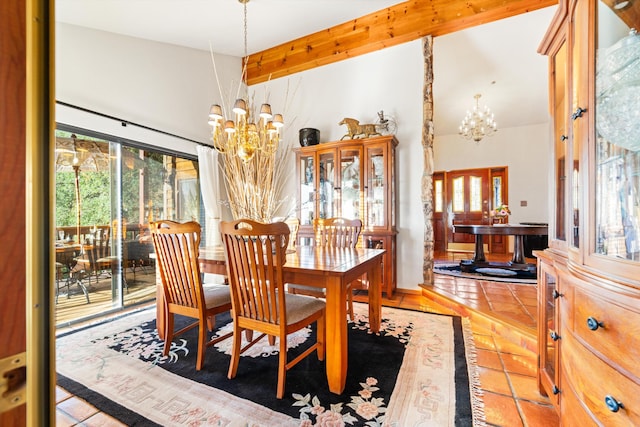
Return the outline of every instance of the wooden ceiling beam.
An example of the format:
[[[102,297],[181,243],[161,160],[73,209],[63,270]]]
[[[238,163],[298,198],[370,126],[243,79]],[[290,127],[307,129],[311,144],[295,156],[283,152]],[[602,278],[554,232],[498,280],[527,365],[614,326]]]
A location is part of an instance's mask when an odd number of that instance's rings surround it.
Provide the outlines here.
[[[254,54],[249,55],[247,66],[247,83],[251,85],[292,74],[414,40],[428,35],[439,36],[523,13],[558,4],[558,0],[411,0],[393,6]]]

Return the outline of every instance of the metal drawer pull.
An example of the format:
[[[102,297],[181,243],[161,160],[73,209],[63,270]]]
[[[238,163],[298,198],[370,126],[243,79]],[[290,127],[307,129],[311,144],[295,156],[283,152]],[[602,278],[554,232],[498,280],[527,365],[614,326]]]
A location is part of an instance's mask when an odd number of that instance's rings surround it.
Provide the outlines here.
[[[553,385],[552,391],[554,395],[556,395],[560,393],[560,391],[558,387],[556,386],[558,385]]]
[[[560,336],[555,331],[551,331],[550,333],[550,337],[551,337],[553,341],[556,341],[560,339]]]
[[[556,299],[563,296],[563,294],[558,291],[559,290],[554,289],[553,294],[553,298]]]
[[[624,408],[622,402],[617,401],[613,396],[609,395],[608,394],[605,398],[605,403],[608,409],[613,412],[618,412],[620,408]]]
[[[600,327],[604,327],[604,323],[603,322],[599,322],[596,318],[592,317],[589,317],[587,320],[587,325],[590,330],[595,331]]]

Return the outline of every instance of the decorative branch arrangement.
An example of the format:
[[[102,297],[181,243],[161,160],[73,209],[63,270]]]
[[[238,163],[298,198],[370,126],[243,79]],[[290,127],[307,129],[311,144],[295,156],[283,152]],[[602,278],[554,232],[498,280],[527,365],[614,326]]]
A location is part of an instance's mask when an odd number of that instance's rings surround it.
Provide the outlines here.
[[[220,153],[223,160],[223,170],[228,198],[228,205],[231,210],[234,219],[246,218],[262,222],[271,222],[276,214],[289,198],[283,196],[283,187],[288,175],[291,171],[287,169],[291,152],[289,144],[281,143],[275,152],[257,151],[250,161],[244,161],[234,153],[226,152]]]

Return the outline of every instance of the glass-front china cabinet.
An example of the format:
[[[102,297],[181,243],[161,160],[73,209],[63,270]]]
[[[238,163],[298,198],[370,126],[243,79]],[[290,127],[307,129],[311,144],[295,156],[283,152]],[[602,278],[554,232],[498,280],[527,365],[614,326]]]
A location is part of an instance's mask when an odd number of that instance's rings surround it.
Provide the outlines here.
[[[395,165],[395,148],[398,143],[394,136],[382,136],[372,138],[348,140],[324,143],[317,145],[295,148],[297,173],[300,228],[299,237],[301,244],[309,243],[313,236],[313,220],[317,218],[343,217],[350,219],[361,219],[363,223],[360,245],[367,247],[377,247],[386,249],[383,277],[383,291],[391,298],[396,286],[395,253],[396,248]]]
[[[549,56],[550,72],[550,108],[553,119],[553,178],[550,190],[554,201],[549,249],[538,252],[538,296],[539,382],[540,391],[548,395],[558,410],[563,425],[640,425],[640,321],[640,34],[640,1],[588,0],[561,0],[556,15],[540,47],[540,52]]]

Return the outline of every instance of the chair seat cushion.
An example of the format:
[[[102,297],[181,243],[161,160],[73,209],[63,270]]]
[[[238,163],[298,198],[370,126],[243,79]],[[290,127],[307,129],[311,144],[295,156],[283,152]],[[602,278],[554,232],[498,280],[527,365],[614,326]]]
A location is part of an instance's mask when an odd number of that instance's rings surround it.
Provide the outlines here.
[[[231,297],[230,290],[229,286],[224,285],[212,284],[204,284],[203,288],[206,308],[208,309],[232,303],[231,302]]]
[[[285,293],[285,301],[287,312],[287,324],[291,324],[296,323],[318,311],[325,308],[325,301],[314,297]]]

